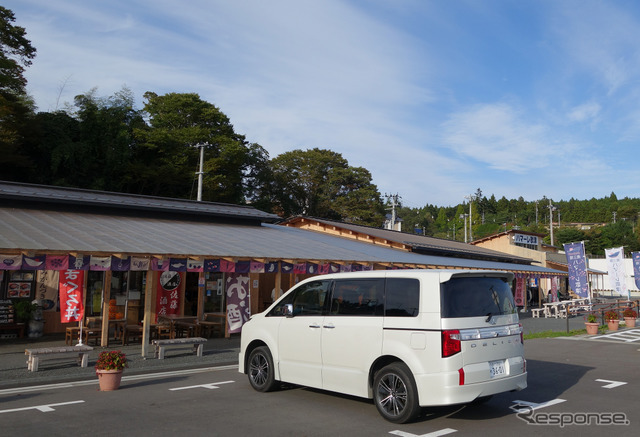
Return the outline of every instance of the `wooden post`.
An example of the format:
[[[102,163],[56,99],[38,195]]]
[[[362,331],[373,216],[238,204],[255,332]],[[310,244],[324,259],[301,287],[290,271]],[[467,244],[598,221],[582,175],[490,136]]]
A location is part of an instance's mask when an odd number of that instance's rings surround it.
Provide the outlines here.
[[[102,321],[101,344],[102,347],[107,347],[109,338],[109,305],[111,286],[112,272],[113,271],[109,270],[104,272],[104,281],[102,293],[103,304],[102,311]]]
[[[148,351],[150,336],[150,326],[152,322],[151,317],[152,317],[153,291],[155,289],[154,284],[154,271],[149,269],[146,273],[145,298],[144,307],[143,328],[142,349],[141,353],[144,358],[147,355]]]
[[[199,272],[198,279],[198,293],[197,312],[197,316],[198,320],[203,320],[204,314],[204,304],[205,286],[200,284],[205,284],[205,276],[204,272]]]
[[[282,263],[278,262],[278,267],[275,280],[275,288],[274,299],[277,300],[281,295],[282,281],[281,264]]]

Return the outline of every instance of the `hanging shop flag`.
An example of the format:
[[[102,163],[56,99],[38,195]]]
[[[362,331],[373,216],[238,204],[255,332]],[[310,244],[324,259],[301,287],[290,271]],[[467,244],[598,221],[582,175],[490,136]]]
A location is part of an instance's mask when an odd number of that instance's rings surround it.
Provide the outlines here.
[[[295,265],[294,263],[294,268],[293,270],[294,274],[306,274],[307,272],[307,264],[305,263],[296,263]]]
[[[180,285],[183,281],[184,273],[171,271],[158,271],[158,282],[159,286],[157,291],[156,306],[156,324],[158,316],[175,315],[180,313],[180,300],[179,289]]]
[[[286,262],[282,261],[281,264],[282,273],[292,273],[293,271],[293,264],[291,263]]]
[[[59,311],[58,303],[59,301],[59,295],[60,271],[50,269],[46,269],[41,271],[36,272],[36,299],[40,300],[43,310],[48,310]]]
[[[589,298],[589,286],[587,276],[587,267],[583,241],[576,243],[572,243],[564,244],[564,248],[566,255],[568,267],[569,284],[571,288],[576,294],[582,298]]]
[[[235,262],[222,259],[220,261],[220,271],[230,273],[235,272]]]
[[[201,260],[191,259],[187,259],[187,271],[190,272],[203,272],[204,270],[204,262]]]
[[[337,273],[341,271],[341,266],[337,264],[330,263],[330,273]]]
[[[330,263],[323,263],[318,266],[318,274],[328,274],[330,269]]]
[[[0,270],[20,270],[22,266],[22,255],[0,255]]]
[[[243,324],[248,321],[251,315],[250,309],[249,276],[246,274],[233,273],[227,276],[226,283],[227,309],[227,321],[229,329],[229,333],[240,333]]]
[[[25,270],[44,270],[46,265],[46,256],[42,255],[31,257],[25,255],[23,256],[22,269]]]
[[[90,260],[90,255],[83,256],[85,255],[78,254],[77,256],[71,255],[69,257],[69,268],[75,270],[82,270],[84,271],[89,270]]]
[[[350,271],[361,271],[363,270],[362,265],[358,264],[354,264],[353,266],[352,264],[352,270]]]
[[[525,291],[526,281],[524,277],[517,277],[516,280],[516,285],[515,296],[514,295],[516,307],[517,306],[524,306],[525,304]]]
[[[112,255],[111,260],[111,270],[114,271],[129,271],[131,268],[131,257],[121,258]]]
[[[238,273],[249,273],[251,264],[250,261],[239,261],[235,263],[235,272]]]
[[[617,248],[605,249],[605,253],[607,261],[609,282],[611,289],[615,291],[616,294],[621,295],[626,295],[629,299],[629,290],[627,289],[626,278],[626,274],[624,264],[624,251],[622,246]]]
[[[45,265],[45,270],[54,270],[52,271],[69,270],[69,255],[47,255]]]
[[[268,273],[279,273],[278,262],[269,262],[265,264],[265,272]]]
[[[110,270],[111,266],[111,256],[100,257],[91,255],[90,264],[89,269],[93,271],[106,271]]]
[[[179,272],[186,272],[187,270],[187,259],[185,258],[170,258],[169,263],[169,269],[170,271]]]
[[[153,257],[152,257],[150,262],[152,271],[169,271],[169,260],[167,259],[160,259]]]
[[[59,293],[60,305],[61,323],[78,322],[84,317],[84,301],[83,297],[84,277],[84,271],[80,270],[66,270],[60,272],[59,279]]]
[[[369,264],[363,266],[363,271],[372,271],[373,269],[373,265]]]
[[[313,263],[307,263],[306,268],[306,273],[309,274],[318,274],[318,265]]]
[[[633,269],[636,287],[640,289],[640,252],[632,252]]]
[[[143,257],[135,257],[135,256],[131,258],[131,266],[130,270],[133,271],[146,271],[150,269],[150,262],[149,258]]]
[[[204,271],[207,272],[220,272],[220,260],[218,259],[205,259],[204,264]]]
[[[340,265],[340,271],[343,272],[351,272],[352,270],[352,265],[350,264]]]
[[[256,261],[251,261],[250,266],[250,272],[253,273],[265,273],[265,263]]]

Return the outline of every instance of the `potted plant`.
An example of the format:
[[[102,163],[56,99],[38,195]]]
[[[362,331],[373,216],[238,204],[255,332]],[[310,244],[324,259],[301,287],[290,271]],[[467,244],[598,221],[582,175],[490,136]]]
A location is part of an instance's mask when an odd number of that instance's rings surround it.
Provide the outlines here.
[[[631,328],[635,327],[636,320],[637,316],[638,315],[636,311],[631,308],[628,308],[623,311],[623,315],[625,322],[626,327]]]
[[[595,314],[591,313],[586,318],[585,326],[587,331],[588,336],[589,335],[596,335],[598,332],[599,327],[599,323],[597,323],[597,318]]]
[[[100,387],[100,391],[111,391],[119,388],[122,376],[123,369],[128,366],[126,355],[119,350],[115,351],[104,351],[99,354],[95,367],[97,375],[99,379]]]
[[[617,312],[612,310],[610,310],[606,312],[605,311],[604,318],[608,325],[609,330],[612,331],[617,331],[619,326],[619,316]]]

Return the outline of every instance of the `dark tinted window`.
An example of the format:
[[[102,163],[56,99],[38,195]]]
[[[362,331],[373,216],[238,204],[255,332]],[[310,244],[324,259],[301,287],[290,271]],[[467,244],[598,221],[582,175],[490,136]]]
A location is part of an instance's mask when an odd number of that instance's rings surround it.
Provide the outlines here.
[[[386,281],[386,299],[385,316],[398,317],[413,317],[418,315],[419,309],[420,285],[419,280],[415,279],[401,278],[388,278]]]
[[[280,301],[277,306],[270,311],[269,316],[282,316],[286,314],[284,308],[286,304],[293,304],[293,316],[315,315],[322,314],[327,295],[332,281],[312,281],[297,288]]]
[[[354,279],[352,280],[339,280],[335,281],[330,310],[330,314],[335,315],[381,316],[383,315],[384,279]]]
[[[504,279],[488,277],[460,277],[451,279],[441,285],[441,307],[442,317],[447,318],[470,317],[507,314],[515,313],[516,310],[510,285]]]

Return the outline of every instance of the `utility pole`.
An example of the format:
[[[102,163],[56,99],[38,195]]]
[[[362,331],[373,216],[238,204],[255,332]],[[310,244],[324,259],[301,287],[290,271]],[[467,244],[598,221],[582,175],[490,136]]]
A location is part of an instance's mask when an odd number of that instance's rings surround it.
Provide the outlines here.
[[[195,146],[200,148],[199,169],[199,171],[195,173],[198,175],[198,184],[197,197],[197,201],[202,201],[203,179],[203,170],[204,150],[205,144],[201,144],[199,143]]]
[[[536,223],[536,227],[538,224],[538,200],[536,200],[535,203],[535,211]]]
[[[613,221],[614,225],[616,223],[616,219],[617,213],[615,210],[613,213],[612,211],[613,217]]]
[[[468,196],[464,196],[466,197],[464,198],[469,200],[469,241],[473,241],[472,228],[472,202],[474,198],[472,194]],[[465,237],[465,241],[466,243],[466,239]]]
[[[393,195],[385,194],[385,198],[389,201],[390,199],[391,203],[391,223],[390,228],[391,230],[395,230],[395,226],[397,218],[396,211],[396,207],[399,206],[399,200],[402,198],[397,194]]]
[[[461,214],[460,217],[464,222],[464,242],[466,243],[468,242],[467,237],[467,220],[468,214]]]
[[[550,240],[551,246],[554,246],[553,223],[553,210],[556,208],[552,206],[551,199],[549,199],[549,203],[550,221]]]

